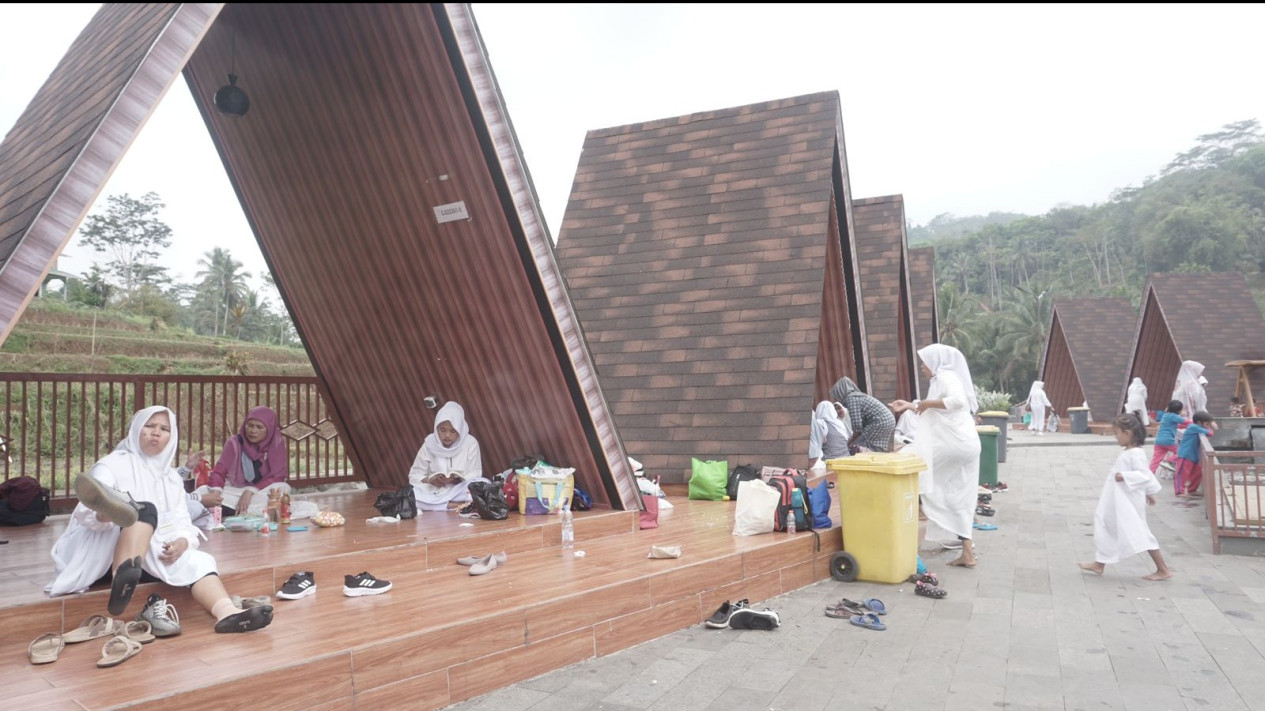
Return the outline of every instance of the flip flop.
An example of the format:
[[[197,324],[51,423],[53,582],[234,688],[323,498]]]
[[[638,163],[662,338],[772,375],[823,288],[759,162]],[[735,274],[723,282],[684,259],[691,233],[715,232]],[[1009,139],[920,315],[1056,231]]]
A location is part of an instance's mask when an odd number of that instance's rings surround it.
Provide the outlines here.
[[[990,517],[995,515],[995,510],[993,507],[980,503],[982,504],[978,504],[975,510],[978,515],[986,516],[990,516]]]
[[[28,656],[32,664],[44,664],[56,661],[65,646],[61,633],[46,633],[32,641],[28,648]]]
[[[118,665],[139,653],[142,648],[141,643],[118,634],[106,642],[102,649],[102,656],[97,662],[97,667],[110,667]]]
[[[871,598],[862,601],[861,603],[864,608],[878,615],[886,615],[887,613],[885,605],[881,600],[875,598]]]
[[[849,619],[852,617],[866,614],[862,608],[845,605],[840,603],[833,606],[828,606],[825,610],[825,616],[833,618],[844,619]]]
[[[142,644],[147,644],[154,641],[156,637],[152,632],[152,625],[147,621],[141,621],[126,622],[122,635]]]
[[[83,642],[105,636],[122,634],[125,625],[122,621],[106,617],[98,614],[88,617],[76,628],[71,630],[63,635],[63,639],[66,644],[71,644]]]
[[[867,613],[867,614],[855,616],[850,619],[851,624],[879,631],[885,630],[886,626],[879,620],[877,615],[873,613]]]
[[[973,528],[984,531],[991,531],[999,529],[996,525],[986,523],[974,522],[973,524]]]

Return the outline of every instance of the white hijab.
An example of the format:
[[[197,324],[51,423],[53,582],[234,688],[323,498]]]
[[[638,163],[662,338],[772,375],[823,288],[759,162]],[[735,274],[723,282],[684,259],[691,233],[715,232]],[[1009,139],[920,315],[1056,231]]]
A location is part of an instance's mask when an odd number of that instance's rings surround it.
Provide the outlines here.
[[[120,460],[124,458],[130,460],[137,471],[143,471],[159,478],[165,476],[172,468],[172,463],[179,446],[179,439],[175,413],[163,406],[152,406],[143,409],[135,414],[131,421],[127,437],[120,441],[113,452],[101,461],[109,467],[111,460]],[[150,456],[145,454],[140,442],[140,436],[144,427],[153,416],[159,413],[166,413],[169,419],[171,436],[166,446],[158,456]]]
[[[462,450],[469,433],[469,429],[465,419],[463,408],[456,402],[448,401],[438,411],[435,417],[434,431],[424,439],[424,446],[433,456],[448,457],[454,457]],[[446,421],[458,432],[458,437],[450,447],[444,447],[437,433],[439,425]]]
[[[160,513],[179,509],[188,514],[183,504],[183,492],[178,475],[172,465],[173,460],[179,447],[179,438],[175,413],[163,406],[152,406],[138,411],[132,418],[127,437],[119,442],[114,450],[100,460],[97,464],[110,470],[118,487],[131,493],[138,501],[149,500],[156,504]],[[160,413],[166,413],[170,422],[171,437],[162,452],[155,456],[146,455],[141,445],[140,438],[143,428],[154,415]]]
[[[968,408],[971,413],[978,412],[978,403],[968,365],[963,354],[956,348],[943,344],[932,344],[919,350],[918,354],[920,358],[932,372],[933,378],[941,372],[948,371],[954,373],[961,382],[966,397],[968,401]]]
[[[1033,401],[1040,393],[1039,397],[1042,402],[1037,404],[1044,406],[1048,400],[1045,396],[1043,381],[1033,381],[1031,386],[1028,398],[1029,402]]]
[[[1180,391],[1184,386],[1193,385],[1198,385],[1205,366],[1197,361],[1188,360],[1182,362],[1175,386],[1175,390]]]
[[[834,402],[823,400],[815,408],[813,419],[813,426],[818,429],[824,443],[828,428],[832,429],[845,438],[850,438],[849,426],[839,419]]]

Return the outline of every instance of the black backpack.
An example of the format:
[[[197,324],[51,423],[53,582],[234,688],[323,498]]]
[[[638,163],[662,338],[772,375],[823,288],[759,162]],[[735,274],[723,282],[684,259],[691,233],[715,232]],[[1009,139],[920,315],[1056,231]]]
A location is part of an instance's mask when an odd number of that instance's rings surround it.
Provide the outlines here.
[[[28,476],[20,476],[0,483],[0,525],[11,526],[19,526],[41,523],[50,513],[50,490],[40,486],[38,480]]]
[[[730,472],[727,483],[727,494],[732,501],[736,501],[738,497],[738,485],[743,481],[757,479],[761,478],[761,468],[748,464],[737,466]]]
[[[774,518],[774,531],[786,532],[788,516],[794,515],[796,531],[811,531],[813,527],[813,517],[810,498],[805,476],[792,469],[787,469],[786,473],[770,477],[767,483],[778,491],[779,499]]]

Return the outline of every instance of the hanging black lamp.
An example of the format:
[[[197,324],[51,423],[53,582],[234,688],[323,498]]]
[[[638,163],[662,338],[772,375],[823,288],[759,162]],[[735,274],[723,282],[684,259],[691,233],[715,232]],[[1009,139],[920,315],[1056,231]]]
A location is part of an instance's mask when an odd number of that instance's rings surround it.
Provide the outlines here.
[[[232,42],[230,71],[228,75],[228,83],[217,90],[213,98],[213,102],[216,108],[222,113],[229,116],[241,117],[248,111],[250,104],[249,99],[244,91],[236,85],[238,77],[235,73],[235,29],[234,27]]]

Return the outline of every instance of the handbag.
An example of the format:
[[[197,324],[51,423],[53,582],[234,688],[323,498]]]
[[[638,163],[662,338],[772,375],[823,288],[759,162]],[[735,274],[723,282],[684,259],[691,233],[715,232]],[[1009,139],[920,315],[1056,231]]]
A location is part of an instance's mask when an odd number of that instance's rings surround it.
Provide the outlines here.
[[[694,500],[707,500],[720,501],[727,495],[726,491],[729,474],[729,468],[726,460],[710,460],[704,461],[692,457],[692,474],[689,480],[688,498]]]
[[[759,478],[739,483],[739,495],[736,507],[733,535],[753,535],[772,532],[774,528],[776,511],[780,497],[778,491]]]
[[[508,507],[503,494],[502,488],[491,482],[481,481],[473,481],[467,487],[472,501],[468,506],[462,509],[463,514],[468,509],[474,513],[478,514],[479,518],[487,520],[505,520],[508,516]]]
[[[644,510],[640,512],[639,521],[639,530],[653,529],[658,528],[659,498],[653,495],[641,494]]]
[[[519,494],[517,476],[511,471],[508,476],[504,479],[502,486],[502,494],[508,508],[515,509],[519,509]]]
[[[415,519],[418,511],[413,487],[409,485],[398,488],[392,492],[385,492],[379,495],[373,504],[382,516],[393,516],[402,519]]]
[[[517,471],[519,495],[519,512],[525,515],[535,515],[556,513],[563,508],[569,508],[574,496],[574,468],[558,468],[539,463],[529,471]]]

